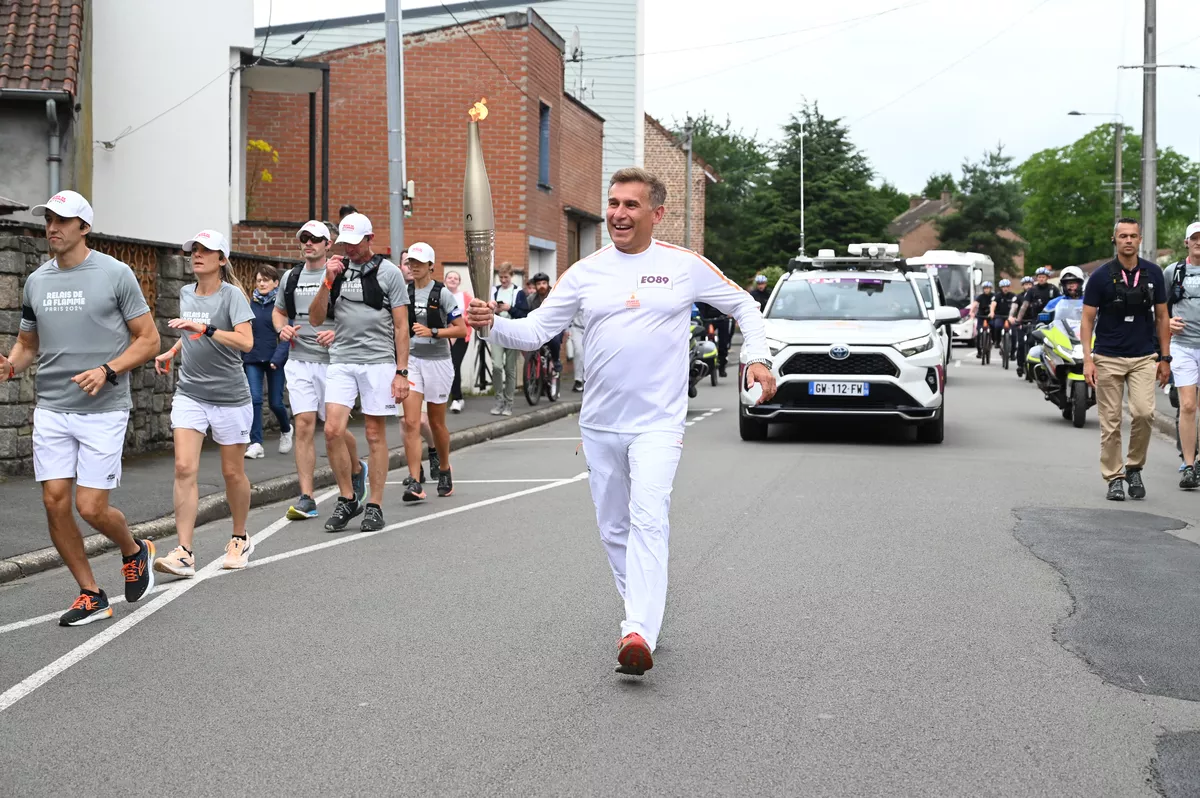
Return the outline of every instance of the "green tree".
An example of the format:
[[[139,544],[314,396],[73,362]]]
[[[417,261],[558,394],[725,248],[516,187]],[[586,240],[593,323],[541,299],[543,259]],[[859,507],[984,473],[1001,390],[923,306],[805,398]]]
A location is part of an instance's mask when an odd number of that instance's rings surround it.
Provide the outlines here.
[[[885,180],[879,188],[878,191],[886,206],[890,218],[893,219],[907,211],[910,206],[910,200],[909,195],[900,191],[894,186]]]
[[[1034,154],[1018,167],[1017,174],[1024,193],[1024,232],[1030,243],[1030,263],[1050,263],[1059,268],[1107,257],[1112,253],[1111,237],[1114,214],[1112,183],[1114,176],[1114,124],[1104,124],[1090,131],[1076,141],[1064,147],[1047,149]],[[1182,243],[1163,235],[1179,229],[1194,216],[1196,205],[1195,164],[1170,147],[1158,151],[1158,214],[1160,246],[1177,247]],[[1140,218],[1140,189],[1141,139],[1126,128],[1123,143],[1122,166],[1125,183],[1134,185],[1123,197],[1123,214]]]
[[[959,187],[953,177],[949,172],[931,174],[922,192],[923,197],[931,199],[935,199],[940,198],[942,191],[948,191],[953,195],[959,191]]]
[[[883,241],[886,227],[892,218],[885,195],[869,183],[875,175],[866,157],[851,141],[847,127],[838,119],[829,119],[821,114],[817,104],[804,106],[783,129],[784,137],[774,148],[775,168],[766,187],[755,195],[751,204],[758,220],[749,248],[760,266],[782,265],[799,252],[801,224],[801,129],[804,133],[804,198],[806,235],[805,250],[810,255],[823,248],[833,248],[842,253],[854,241]]]
[[[1013,270],[1013,257],[1021,252],[1022,244],[999,235],[1000,230],[1017,231],[1021,226],[1023,217],[1021,188],[1015,179],[1011,156],[1005,156],[1002,144],[993,152],[985,152],[983,158],[976,163],[964,162],[960,193],[955,196],[956,212],[936,219],[941,249],[983,253],[990,257],[998,270]]]
[[[705,113],[693,119],[693,151],[711,166],[721,178],[719,182],[706,187],[704,248],[706,256],[735,281],[742,282],[752,277],[757,266],[745,245],[753,232],[756,222],[751,210],[752,196],[766,184],[770,172],[768,150],[755,137],[733,129],[731,121],[727,117],[723,123]],[[684,124],[675,121],[672,126],[676,135],[683,139]]]

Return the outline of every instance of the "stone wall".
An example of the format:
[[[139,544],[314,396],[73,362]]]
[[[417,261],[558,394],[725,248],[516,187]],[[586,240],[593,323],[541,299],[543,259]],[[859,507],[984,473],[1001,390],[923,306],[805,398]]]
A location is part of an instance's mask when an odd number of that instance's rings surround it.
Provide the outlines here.
[[[132,266],[155,319],[162,341],[161,352],[173,345],[179,335],[166,324],[179,315],[179,290],[194,279],[189,259],[177,246],[91,234],[87,241],[93,249],[109,254]],[[21,299],[25,278],[49,258],[43,232],[37,225],[9,224],[0,227],[0,353],[9,354],[19,331]],[[156,375],[152,361],[129,374],[133,407],[126,435],[126,454],[143,453],[171,445],[170,413],[177,368],[166,375]],[[35,366],[11,382],[0,384],[0,477],[32,474],[31,443]],[[258,262],[269,262],[286,269],[295,262],[233,254],[240,277]],[[264,427],[278,428],[273,415],[264,406]]]

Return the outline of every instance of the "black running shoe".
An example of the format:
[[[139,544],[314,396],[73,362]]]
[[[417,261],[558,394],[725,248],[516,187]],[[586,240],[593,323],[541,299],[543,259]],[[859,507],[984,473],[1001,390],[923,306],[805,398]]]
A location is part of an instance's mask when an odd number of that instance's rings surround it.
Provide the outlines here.
[[[148,540],[138,540],[139,551],[130,557],[122,557],[122,570],[125,581],[125,599],[131,603],[140,600],[154,585],[154,580],[152,564],[154,560],[155,552],[154,544]]]
[[[341,531],[345,529],[350,520],[363,512],[362,506],[356,498],[339,497],[337,504],[330,518],[323,527],[327,531]]]
[[[113,612],[106,595],[102,590],[94,593],[89,591],[83,590],[67,612],[59,617],[59,624],[63,626],[81,626],[97,621],[112,618]]]
[[[1106,498],[1111,501],[1125,501],[1125,494],[1123,486],[1123,480],[1119,478],[1109,481],[1109,486]]]
[[[429,461],[429,475],[430,481],[438,481],[440,476],[440,456],[436,449],[430,449],[428,457]],[[421,481],[425,481],[423,477]]]
[[[1182,472],[1179,487],[1186,490],[1194,489],[1200,486],[1200,480],[1198,480],[1194,466],[1186,466]]]
[[[373,504],[367,504],[365,510],[364,518],[360,525],[360,530],[365,532],[372,531],[378,531],[384,529],[384,520],[381,508],[377,505]]]
[[[437,487],[437,492],[439,497],[448,497],[453,495],[453,484],[451,471],[447,470],[440,471]]]
[[[407,502],[414,502],[423,500],[427,497],[423,489],[422,483],[418,481],[414,481],[409,483],[402,497],[402,501]]]
[[[1141,475],[1141,469],[1127,469],[1126,477],[1129,487],[1129,497],[1132,499],[1141,499],[1145,497],[1146,493],[1145,487]]]

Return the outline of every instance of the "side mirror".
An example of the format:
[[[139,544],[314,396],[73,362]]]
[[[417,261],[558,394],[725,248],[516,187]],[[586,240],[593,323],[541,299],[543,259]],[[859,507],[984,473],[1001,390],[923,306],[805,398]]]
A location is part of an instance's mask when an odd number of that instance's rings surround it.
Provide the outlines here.
[[[973,271],[973,281],[975,285],[980,285],[983,280],[983,273],[981,269],[975,268]]]
[[[956,323],[961,320],[961,315],[960,310],[952,306],[939,306],[933,312],[934,321],[936,325],[948,325]]]

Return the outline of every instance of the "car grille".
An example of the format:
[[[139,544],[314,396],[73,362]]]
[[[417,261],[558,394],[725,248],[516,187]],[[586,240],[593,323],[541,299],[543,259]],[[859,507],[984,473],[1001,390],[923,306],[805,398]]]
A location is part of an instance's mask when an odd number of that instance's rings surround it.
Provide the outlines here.
[[[919,402],[898,386],[888,383],[871,383],[869,395],[862,397],[828,396],[816,396],[808,394],[808,382],[791,382],[781,384],[771,404],[778,404],[784,408],[811,409],[832,409],[851,410],[855,409],[878,410],[890,410],[902,408],[923,409]]]
[[[780,375],[813,374],[854,375],[883,375],[895,377],[899,376],[899,370],[892,360],[880,353],[853,353],[844,360],[835,360],[825,353],[800,352],[794,355],[786,361],[780,370]]]

